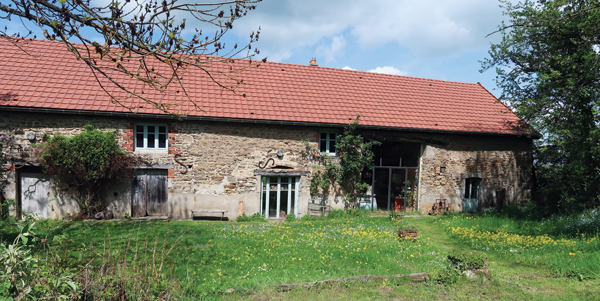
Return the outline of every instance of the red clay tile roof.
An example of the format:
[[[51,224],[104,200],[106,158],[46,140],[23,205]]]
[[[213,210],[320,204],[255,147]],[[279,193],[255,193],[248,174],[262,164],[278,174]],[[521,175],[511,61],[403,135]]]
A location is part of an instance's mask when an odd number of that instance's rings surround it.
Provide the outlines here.
[[[203,110],[191,110],[187,115],[193,117],[228,118],[249,120],[337,124],[348,124],[358,114],[362,115],[360,125],[400,129],[509,134],[520,134],[512,125],[521,122],[518,117],[479,84],[464,83],[301,65],[267,62],[259,67],[245,70],[241,75],[247,85],[242,86],[237,92],[244,97],[222,90],[199,71],[192,71],[183,75],[185,85],[192,99],[198,103]],[[25,52],[14,46],[4,39],[0,40],[0,109],[10,107],[63,110],[96,111],[118,113],[165,114],[147,104],[132,99],[125,101],[128,106],[137,106],[134,111],[113,103],[96,81],[89,67],[74,57],[62,43],[42,40],[22,41],[18,44]],[[141,84],[121,75],[119,82],[139,92],[142,88]],[[190,109],[182,95],[174,93],[168,96],[184,104],[180,108],[185,111]],[[109,85],[110,92],[119,97],[127,96],[115,87]]]

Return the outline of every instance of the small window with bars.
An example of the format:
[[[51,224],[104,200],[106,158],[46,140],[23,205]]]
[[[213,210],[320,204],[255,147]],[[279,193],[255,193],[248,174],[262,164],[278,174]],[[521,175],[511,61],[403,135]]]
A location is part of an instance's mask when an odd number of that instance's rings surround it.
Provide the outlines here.
[[[135,124],[135,150],[153,150],[168,151],[168,134],[167,125],[161,124]]]

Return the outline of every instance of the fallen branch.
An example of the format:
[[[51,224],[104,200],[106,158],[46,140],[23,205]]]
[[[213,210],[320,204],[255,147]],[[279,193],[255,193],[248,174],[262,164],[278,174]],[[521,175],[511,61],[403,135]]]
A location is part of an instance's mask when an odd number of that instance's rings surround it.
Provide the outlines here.
[[[386,276],[370,276],[370,275],[350,277],[345,277],[337,279],[324,280],[322,281],[310,282],[291,284],[285,284],[274,286],[281,292],[286,292],[291,290],[297,287],[311,287],[317,285],[321,285],[333,283],[340,283],[348,281],[360,281],[379,280],[383,280],[387,278],[402,278],[409,277],[413,280],[423,280],[429,277],[429,273],[415,273],[411,274],[402,274]]]

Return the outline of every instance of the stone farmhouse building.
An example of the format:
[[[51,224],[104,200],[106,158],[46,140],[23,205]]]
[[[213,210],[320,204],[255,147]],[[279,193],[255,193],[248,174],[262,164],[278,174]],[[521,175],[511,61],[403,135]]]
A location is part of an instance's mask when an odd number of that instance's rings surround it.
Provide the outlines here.
[[[308,213],[310,179],[316,169],[313,154],[307,153],[305,141],[320,150],[323,155],[338,156],[336,138],[349,123],[361,114],[358,130],[367,139],[380,141],[382,145],[375,147],[375,168],[362,176],[370,184],[374,205],[381,210],[398,210],[398,200],[413,199],[416,210],[426,212],[442,198],[456,211],[473,211],[528,200],[533,186],[532,144],[537,134],[528,134],[517,126],[524,122],[478,83],[465,83],[320,67],[315,64],[301,65],[267,62],[239,73],[246,84],[239,87],[236,94],[221,89],[199,70],[183,70],[181,76],[190,96],[201,108],[194,108],[183,94],[173,90],[165,99],[173,112],[184,112],[185,116],[167,114],[125,93],[101,78],[110,93],[122,102],[116,103],[102,90],[89,68],[66,49],[63,43],[40,40],[19,40],[17,45],[1,39],[0,48],[0,131],[13,145],[4,151],[10,160],[9,183],[3,197],[16,199],[20,208],[46,218],[59,218],[78,209],[76,203],[55,189],[50,178],[32,158],[32,144],[41,142],[42,135],[73,135],[81,132],[87,123],[101,130],[116,130],[123,149],[146,158],[151,164],[134,169],[131,178],[115,181],[104,194],[115,216],[169,216],[173,218],[190,218],[192,209],[227,209],[226,218],[235,219],[242,200],[244,213],[248,215],[258,212],[274,219],[292,213],[302,216]],[[122,75],[120,82],[138,92],[145,91],[143,85]],[[332,199],[331,206],[342,209],[343,204]]]

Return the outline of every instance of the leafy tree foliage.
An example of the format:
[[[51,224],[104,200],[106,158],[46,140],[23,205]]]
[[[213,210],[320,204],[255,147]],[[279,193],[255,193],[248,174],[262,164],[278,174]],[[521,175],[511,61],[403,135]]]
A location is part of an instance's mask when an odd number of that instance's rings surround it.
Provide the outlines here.
[[[121,150],[116,141],[116,131],[102,132],[87,124],[83,132],[70,138],[62,135],[57,135],[50,138],[42,145],[43,149],[40,160],[45,172],[58,176],[59,180],[58,187],[62,187],[67,192],[71,192],[69,186],[74,186],[76,190],[74,195],[78,200],[82,214],[92,214],[104,210],[107,204],[101,195],[109,181],[122,176],[126,176],[133,166],[138,163],[139,159]]]
[[[311,194],[326,198],[330,195],[331,188],[334,188],[336,194],[340,194],[344,196],[347,207],[351,206],[356,207],[361,197],[365,196],[370,184],[362,182],[362,177],[363,171],[373,169],[373,154],[372,147],[380,143],[376,141],[365,141],[363,137],[355,132],[358,125],[361,115],[358,115],[354,121],[344,129],[344,132],[339,137],[336,147],[340,153],[339,163],[333,160],[327,155],[323,154],[316,158],[321,160],[322,168],[314,174],[311,180]]]
[[[542,133],[543,138],[538,141],[535,155],[538,181],[538,200],[555,209],[597,202],[600,189],[600,51],[600,5],[599,1],[577,0],[535,1],[527,0],[514,4],[508,1],[502,1],[505,13],[509,18],[508,23],[500,26],[501,42],[491,45],[490,57],[483,62],[483,70],[495,67],[497,72],[497,85],[503,89],[502,100],[513,108],[518,114]]]
[[[190,102],[199,107],[187,94],[180,75],[188,68],[198,68],[224,89],[234,91],[244,81],[236,75],[250,65],[243,66],[235,65],[232,57],[250,58],[259,53],[257,49],[252,50],[251,44],[258,40],[259,32],[251,32],[248,45],[227,47],[220,39],[233,27],[233,23],[255,8],[259,0],[224,0],[213,2],[192,1],[188,3],[177,0],[127,0],[123,1],[61,0],[9,0],[0,2],[0,18],[8,20],[19,19],[23,25],[40,27],[46,39],[63,41],[72,53],[90,67],[102,88],[107,92],[106,86],[111,84],[165,112],[169,112],[172,104],[165,100],[169,86],[179,86]],[[18,46],[19,37],[31,37],[34,31],[29,31],[11,36],[0,30],[0,38],[7,38]],[[125,84],[123,78],[137,79],[145,89],[133,89],[139,85]],[[190,23],[194,26],[206,26],[217,29],[214,33],[209,30],[203,32],[201,28],[190,29]],[[123,100],[110,95],[113,100],[125,106]],[[102,37],[102,44],[94,40],[98,34]],[[159,93],[147,93],[143,90],[151,90]],[[216,68],[215,64],[229,66]],[[107,78],[108,82],[98,79]]]

